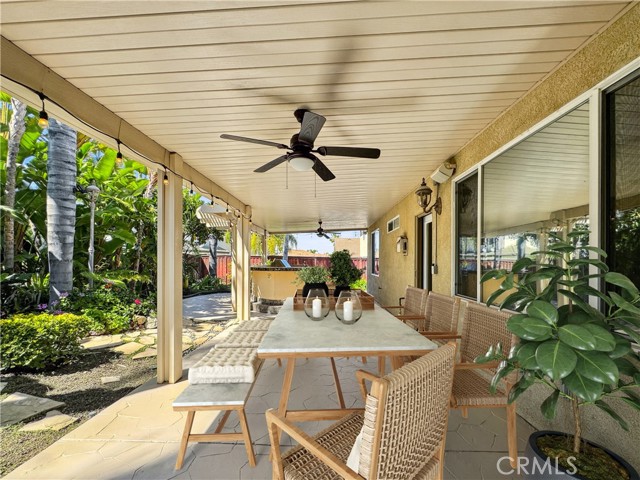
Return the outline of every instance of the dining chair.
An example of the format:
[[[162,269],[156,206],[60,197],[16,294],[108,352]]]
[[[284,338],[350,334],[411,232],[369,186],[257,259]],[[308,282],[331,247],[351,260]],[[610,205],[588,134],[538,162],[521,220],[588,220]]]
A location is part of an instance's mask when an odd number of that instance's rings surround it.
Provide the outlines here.
[[[419,320],[424,318],[425,314],[427,291],[423,289],[411,286],[407,286],[405,292],[405,296],[399,298],[398,305],[388,306],[383,306],[383,308],[387,310],[395,316],[403,321],[412,320]]]
[[[460,308],[460,298],[429,291],[426,300],[425,316],[423,320],[407,320],[405,323],[415,328],[422,334],[428,338],[434,340],[440,340],[461,338],[458,332],[458,323]]]
[[[356,373],[365,401],[365,410],[351,413],[313,437],[272,409],[265,412],[271,443],[273,462],[273,478],[283,480],[342,479],[394,479],[401,480],[442,478],[444,462],[444,449],[456,348],[455,343],[449,343],[382,378],[361,370]],[[286,433],[299,444],[281,456],[278,439],[281,431]],[[370,393],[366,392],[365,381],[371,381]]]
[[[508,403],[509,391],[516,378],[514,374],[507,376],[498,386],[496,393],[490,393],[490,382],[498,366],[498,362],[485,363],[481,364],[474,363],[474,359],[486,353],[490,346],[501,343],[503,350],[508,352],[515,342],[515,337],[507,330],[506,322],[512,314],[470,301],[465,310],[460,351],[460,363],[456,363],[451,400],[451,408],[460,409],[463,418],[467,418],[469,408],[505,408],[507,419],[507,436],[508,450],[511,463],[514,468],[517,460],[516,413],[516,403]]]

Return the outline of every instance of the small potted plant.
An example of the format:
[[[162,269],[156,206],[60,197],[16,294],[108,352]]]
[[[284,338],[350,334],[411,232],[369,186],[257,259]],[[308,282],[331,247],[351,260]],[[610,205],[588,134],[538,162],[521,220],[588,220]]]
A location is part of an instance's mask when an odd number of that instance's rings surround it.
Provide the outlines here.
[[[341,291],[350,289],[350,285],[361,278],[362,271],[355,266],[348,250],[343,250],[339,251],[334,251],[330,257],[330,273],[335,285],[334,295],[337,299]]]
[[[527,452],[543,464],[548,458],[570,477],[589,479],[615,478],[638,479],[638,474],[630,465],[614,453],[582,439],[582,424],[588,417],[581,419],[580,409],[588,405],[598,408],[610,416],[625,430],[629,429],[627,422],[605,401],[606,397],[618,399],[640,411],[638,354],[633,352],[629,338],[640,344],[640,336],[634,328],[640,327],[640,294],[636,285],[624,275],[608,271],[607,265],[598,258],[589,258],[589,251],[606,258],[606,253],[599,248],[587,246],[588,232],[578,231],[570,234],[567,242],[553,236],[547,250],[533,254],[540,262],[525,257],[516,261],[510,271],[499,269],[488,271],[480,280],[502,279],[501,286],[487,298],[489,306],[502,296],[500,307],[517,311],[508,321],[506,326],[520,341],[508,352],[503,352],[499,345],[491,348],[487,354],[478,358],[476,362],[500,360],[501,364],[492,382],[492,387],[514,370],[520,374],[509,395],[509,402],[513,402],[534,383],[543,383],[552,392],[539,406],[546,419],[554,419],[559,400],[565,400],[571,403],[575,429],[572,435],[560,432],[536,432],[530,437]],[[589,303],[589,297],[599,298],[605,308],[601,311]],[[598,282],[608,287],[605,293],[591,286]],[[527,478],[556,478],[548,475],[537,476],[530,473]],[[590,267],[600,273],[589,272]]]
[[[305,299],[310,289],[319,288],[324,290],[328,297],[329,291],[327,283],[331,279],[328,268],[320,266],[308,266],[301,269],[297,272],[298,278],[304,283],[303,290],[303,297]]]

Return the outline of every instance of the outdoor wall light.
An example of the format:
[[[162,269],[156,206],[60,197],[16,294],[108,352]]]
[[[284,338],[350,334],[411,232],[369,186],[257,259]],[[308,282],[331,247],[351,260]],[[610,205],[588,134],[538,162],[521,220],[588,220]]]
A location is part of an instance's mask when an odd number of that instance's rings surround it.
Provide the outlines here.
[[[442,204],[441,199],[442,198],[438,197],[433,205],[430,205],[433,191],[426,183],[424,176],[422,182],[420,186],[415,193],[417,197],[417,201],[419,206],[423,209],[424,213],[430,213],[433,209],[437,214],[441,214],[442,208]]]
[[[408,253],[408,238],[404,235],[397,237],[396,248],[397,253],[402,253],[403,255],[407,255]]]
[[[49,127],[49,118],[47,113],[45,110],[45,105],[44,103],[45,97],[43,93],[39,93],[38,95],[42,102],[42,109],[39,114],[39,118],[38,123],[40,127],[44,129]]]

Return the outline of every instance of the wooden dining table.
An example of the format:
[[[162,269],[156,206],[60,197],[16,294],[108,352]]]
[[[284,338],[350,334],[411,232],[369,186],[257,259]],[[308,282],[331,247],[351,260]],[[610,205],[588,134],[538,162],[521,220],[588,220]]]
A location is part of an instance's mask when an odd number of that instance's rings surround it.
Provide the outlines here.
[[[378,305],[372,310],[364,310],[360,319],[355,324],[347,325],[340,322],[332,310],[327,317],[317,321],[308,318],[303,310],[293,310],[293,298],[288,298],[273,321],[257,350],[259,358],[286,359],[286,366],[278,410],[281,415],[293,421],[299,422],[337,419],[355,410],[346,409],[334,360],[337,357],[362,357],[373,356],[381,358],[390,357],[392,368],[399,368],[403,363],[402,358],[409,356],[422,356],[437,348],[437,345],[409,327]],[[316,410],[287,410],[295,368],[296,359],[322,357],[330,359],[338,398],[339,408]]]

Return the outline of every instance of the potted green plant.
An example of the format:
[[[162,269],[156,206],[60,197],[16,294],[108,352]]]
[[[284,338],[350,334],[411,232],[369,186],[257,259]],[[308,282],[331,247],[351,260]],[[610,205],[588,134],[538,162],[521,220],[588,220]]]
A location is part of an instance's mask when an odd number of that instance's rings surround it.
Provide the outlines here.
[[[351,253],[347,250],[342,250],[338,251],[334,251],[330,257],[330,273],[335,285],[334,295],[337,299],[341,290],[349,290],[351,284],[361,278],[362,271],[355,266],[351,258]]]
[[[607,450],[582,441],[582,422],[579,409],[590,404],[611,416],[623,429],[628,430],[628,423],[603,399],[615,396],[636,410],[640,410],[638,354],[633,351],[629,338],[640,344],[640,336],[633,328],[640,326],[640,295],[637,286],[626,276],[610,271],[601,258],[607,254],[599,248],[587,246],[588,232],[576,231],[568,236],[567,242],[553,236],[547,250],[532,254],[541,261],[523,258],[515,262],[511,270],[497,269],[486,272],[480,280],[501,279],[501,286],[487,298],[490,306],[501,296],[500,308],[517,311],[508,321],[506,326],[520,341],[508,352],[503,352],[499,345],[492,348],[476,362],[501,360],[500,366],[492,382],[492,390],[508,373],[519,372],[519,378],[510,391],[509,402],[513,402],[534,383],[544,383],[552,392],[539,406],[546,419],[555,419],[558,402],[563,399],[571,403],[575,429],[572,435],[559,432],[549,432],[532,436],[530,450],[541,455],[542,462],[549,458],[575,478],[597,479],[606,478],[638,478],[637,472],[626,462],[610,451],[605,465],[596,465],[602,457],[593,453],[593,448]],[[590,298],[598,299],[604,306],[602,311],[589,303]],[[594,288],[594,284],[607,285],[607,293]],[[628,476],[614,476],[614,472],[627,469]],[[556,478],[552,476],[532,477],[527,478]]]
[[[328,296],[329,292],[327,282],[331,279],[328,268],[320,266],[309,266],[301,268],[297,273],[298,278],[304,283],[303,290],[303,298],[306,298],[309,291],[314,288],[322,288]]]

